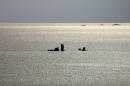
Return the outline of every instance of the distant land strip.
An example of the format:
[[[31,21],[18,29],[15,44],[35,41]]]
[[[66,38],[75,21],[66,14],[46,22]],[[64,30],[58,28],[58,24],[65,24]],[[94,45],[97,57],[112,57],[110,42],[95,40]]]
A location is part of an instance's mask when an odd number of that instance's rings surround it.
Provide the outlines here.
[[[0,29],[130,29],[130,23],[0,23]]]

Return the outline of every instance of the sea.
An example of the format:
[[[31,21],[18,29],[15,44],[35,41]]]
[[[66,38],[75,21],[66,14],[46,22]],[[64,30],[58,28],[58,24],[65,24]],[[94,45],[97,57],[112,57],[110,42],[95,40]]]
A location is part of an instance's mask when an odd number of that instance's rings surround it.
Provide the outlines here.
[[[6,28],[4,29],[0,29],[0,86],[130,86],[130,29],[110,29],[112,28],[106,29],[80,29],[70,28],[72,29],[54,28],[50,29],[44,28],[45,29],[39,28],[35,29],[19,28],[21,29],[14,28],[12,29]],[[61,50],[61,44],[64,45],[64,51]],[[56,47],[58,50],[56,51]],[[85,50],[82,49],[85,48]]]

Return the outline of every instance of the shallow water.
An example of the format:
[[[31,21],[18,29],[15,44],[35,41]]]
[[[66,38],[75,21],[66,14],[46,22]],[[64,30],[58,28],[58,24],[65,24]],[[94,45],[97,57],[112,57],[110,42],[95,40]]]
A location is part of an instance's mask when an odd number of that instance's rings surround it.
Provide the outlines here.
[[[0,29],[0,86],[10,86],[14,85],[19,86],[129,86],[130,84],[130,30],[115,30],[109,29],[101,30],[97,29],[93,30],[81,29],[68,29],[70,30],[64,29],[34,29]],[[60,46],[61,42],[63,45],[64,43],[65,51],[48,51],[49,49],[53,49]],[[78,48],[86,47],[86,51],[78,51]]]

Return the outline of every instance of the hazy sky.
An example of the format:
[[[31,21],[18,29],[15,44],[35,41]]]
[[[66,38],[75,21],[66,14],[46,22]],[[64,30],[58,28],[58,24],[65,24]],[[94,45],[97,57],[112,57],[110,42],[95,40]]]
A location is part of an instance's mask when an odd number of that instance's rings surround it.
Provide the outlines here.
[[[0,0],[0,22],[130,22],[130,0]]]

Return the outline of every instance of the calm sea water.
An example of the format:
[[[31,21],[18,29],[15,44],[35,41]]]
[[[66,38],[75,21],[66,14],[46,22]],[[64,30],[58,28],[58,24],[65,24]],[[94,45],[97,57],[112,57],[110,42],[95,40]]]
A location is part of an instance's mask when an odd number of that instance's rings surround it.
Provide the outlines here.
[[[130,30],[115,30],[109,29],[101,30],[97,29],[93,30],[81,29],[49,29],[51,30],[45,29],[0,29],[0,85],[3,86],[13,86],[11,85],[18,86],[129,86],[130,84]],[[65,51],[48,51],[48,49],[53,49],[57,47],[60,48],[60,44],[64,44]],[[87,51],[78,51],[78,49],[85,47]]]

